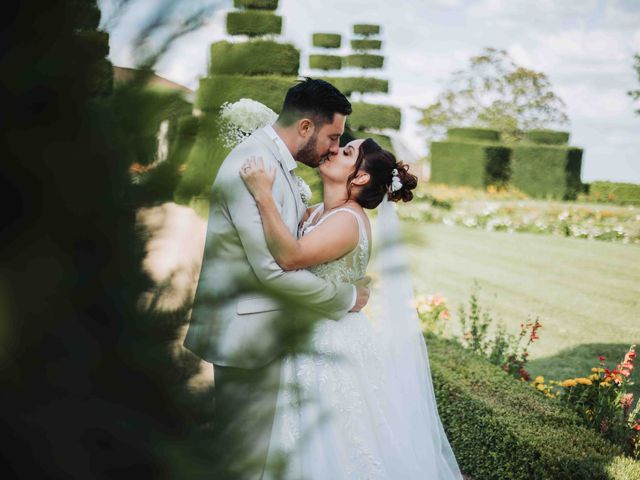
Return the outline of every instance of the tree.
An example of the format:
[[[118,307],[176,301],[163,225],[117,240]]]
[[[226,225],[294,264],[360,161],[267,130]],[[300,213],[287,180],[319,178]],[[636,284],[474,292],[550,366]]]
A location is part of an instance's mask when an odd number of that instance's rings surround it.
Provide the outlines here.
[[[639,82],[640,84],[640,54],[635,54],[634,57],[635,62],[634,67]],[[635,89],[637,90],[632,90],[628,91],[628,95],[631,96],[634,101],[636,101],[640,100],[640,89]],[[640,115],[640,109],[636,109],[636,113]]]
[[[565,104],[553,91],[548,77],[544,73],[518,66],[504,49],[485,48],[481,54],[470,58],[468,68],[453,73],[446,89],[438,95],[435,102],[421,109],[422,115],[420,122],[425,128],[430,139],[434,139],[443,135],[448,126],[470,126],[491,128],[501,131],[504,140],[511,141],[519,139],[525,130],[545,128],[556,125],[568,124],[568,117],[565,112]]]

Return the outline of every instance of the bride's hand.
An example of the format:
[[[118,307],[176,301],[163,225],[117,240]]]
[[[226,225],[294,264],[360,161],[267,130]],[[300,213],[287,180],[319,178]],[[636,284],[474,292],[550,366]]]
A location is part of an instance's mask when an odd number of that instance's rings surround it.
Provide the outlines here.
[[[250,192],[257,200],[267,195],[271,195],[273,185],[275,178],[275,167],[265,168],[262,157],[258,157],[252,156],[247,159],[240,170],[240,175]]]

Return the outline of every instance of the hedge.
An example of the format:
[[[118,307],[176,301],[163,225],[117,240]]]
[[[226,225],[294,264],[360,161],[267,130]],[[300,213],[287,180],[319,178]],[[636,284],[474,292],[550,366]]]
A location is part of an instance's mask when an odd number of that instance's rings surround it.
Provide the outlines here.
[[[473,478],[487,480],[536,480],[540,479],[587,480],[640,478],[640,463],[622,455],[622,449],[604,439],[596,432],[585,427],[577,415],[564,407],[556,400],[545,397],[524,382],[514,379],[482,357],[462,348],[454,341],[428,335],[426,339],[439,416],[457,460],[463,472]]]
[[[342,57],[333,55],[323,55],[313,54],[309,56],[309,67],[313,69],[330,70],[338,70],[342,68]]]
[[[466,186],[483,189],[490,185],[502,185],[508,181],[510,174],[510,164],[511,150],[507,147],[496,144],[490,144],[483,142],[470,142],[465,139],[465,141],[458,141],[450,140],[431,143],[431,182],[451,185]]]
[[[589,186],[588,192],[590,200],[618,203],[619,204],[631,204],[640,205],[640,185],[636,184],[604,181],[594,181]]]
[[[484,141],[496,143],[500,141],[500,135],[499,131],[491,129],[481,128],[455,127],[447,129],[447,138],[451,140],[461,140]]]
[[[217,113],[223,102],[234,102],[244,98],[249,98],[261,102],[276,112],[280,112],[287,90],[295,84],[297,77],[261,76],[248,77],[237,75],[218,75],[201,79],[199,88],[196,94],[195,106],[203,111]]]
[[[238,43],[232,43],[225,41],[214,42],[211,46],[210,75],[230,75],[237,74],[250,76],[255,75],[273,75],[294,76],[298,74],[300,53],[292,44],[284,44],[268,40],[253,40],[248,42]]]
[[[384,56],[379,55],[365,54],[353,54],[346,56],[344,60],[345,66],[361,68],[367,69],[371,69],[382,68],[384,64]]]
[[[357,50],[380,50],[382,46],[382,40],[360,39],[355,40],[351,40],[351,45],[352,49]]]
[[[247,35],[252,37],[257,36],[271,34],[280,34],[282,31],[282,17],[269,12],[259,11],[243,11],[239,12],[228,12],[226,20],[226,27],[229,35]]]
[[[372,138],[375,141],[384,149],[389,151],[395,154],[390,136],[380,134],[363,131],[356,131],[352,132],[353,138],[360,139]]]
[[[361,35],[366,35],[364,36],[379,34],[380,32],[380,26],[371,24],[357,24],[353,26],[353,30],[354,34]]]
[[[581,182],[580,178],[583,150],[578,148],[547,145],[528,145],[523,143],[512,146],[513,151],[511,162],[511,184],[532,197],[541,198],[551,198],[567,200],[574,200],[581,189]]]
[[[321,77],[322,79],[327,81],[333,85],[345,95],[348,96],[355,92],[366,93],[388,93],[389,87],[389,82],[386,80],[368,77]]]
[[[341,38],[342,38],[340,34],[324,33],[314,33],[312,37],[312,43],[314,47],[331,48],[341,48]]]
[[[399,108],[386,105],[369,104],[361,102],[356,102],[352,104],[352,114],[348,116],[347,121],[351,129],[355,130],[378,129],[388,129],[399,130],[401,126],[401,112]]]
[[[524,139],[533,143],[540,144],[563,145],[568,145],[570,134],[569,132],[548,130],[532,130],[524,133]]]
[[[258,10],[276,10],[278,7],[278,0],[234,0],[234,7],[237,8],[253,9]]]

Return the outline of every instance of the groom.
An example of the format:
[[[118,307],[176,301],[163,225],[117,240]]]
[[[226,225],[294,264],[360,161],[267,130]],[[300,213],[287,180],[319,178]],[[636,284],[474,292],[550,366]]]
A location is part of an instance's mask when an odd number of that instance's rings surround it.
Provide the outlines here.
[[[284,272],[273,258],[267,246],[258,207],[239,175],[239,169],[248,157],[259,156],[277,169],[273,192],[282,217],[292,234],[297,236],[298,225],[305,211],[295,174],[296,161],[315,168],[326,158],[337,153],[347,117],[351,112],[351,104],[336,88],[323,80],[306,78],[288,90],[277,123],[258,130],[233,150],[222,163],[212,188],[205,251],[192,311],[192,319],[183,345],[214,366],[215,392],[214,429],[223,443],[228,463],[225,467],[228,474],[237,478],[260,478],[263,472],[275,407],[283,347],[278,337],[274,323],[287,307],[272,299],[286,297],[325,318],[340,319],[349,311],[359,311],[368,301],[369,291],[364,283],[357,285],[343,284],[319,278],[305,270]],[[296,321],[289,308],[286,321]],[[270,296],[264,295],[265,289],[275,294]]]

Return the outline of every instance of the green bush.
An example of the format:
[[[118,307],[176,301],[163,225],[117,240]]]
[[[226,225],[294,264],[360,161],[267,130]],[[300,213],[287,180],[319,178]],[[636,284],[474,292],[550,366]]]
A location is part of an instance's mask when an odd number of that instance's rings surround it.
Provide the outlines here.
[[[594,181],[589,185],[588,194],[588,199],[591,200],[616,203],[621,204],[631,204],[640,205],[640,185],[636,184],[604,181]]]
[[[431,142],[431,182],[484,189],[489,185],[503,185],[508,181],[510,174],[510,165],[511,149],[502,145],[477,142],[447,140],[440,142]]]
[[[216,75],[200,80],[200,86],[196,94],[195,106],[204,111],[217,113],[222,104],[226,102],[234,102],[244,98],[249,98],[261,102],[276,112],[280,112],[287,90],[296,83],[296,77],[260,76],[247,77],[239,75]]]
[[[278,7],[278,0],[234,0],[234,7],[237,8],[253,9],[258,10],[276,10]]]
[[[346,66],[367,69],[373,69],[382,68],[384,64],[384,56],[379,55],[367,54],[352,54],[345,57],[344,61]]]
[[[583,150],[578,148],[547,145],[536,145],[521,143],[512,146],[511,172],[511,184],[530,196],[540,198],[552,198],[568,200],[574,200],[581,189],[581,183],[580,176]]]
[[[619,447],[608,442],[593,431],[586,428],[575,414],[561,406],[555,399],[550,399],[535,391],[532,386],[512,378],[480,356],[463,349],[454,341],[428,334],[426,339],[439,415],[461,469],[472,478],[487,480],[522,480],[553,479],[574,480],[639,478],[640,463],[621,456],[622,452]]]
[[[371,24],[357,24],[353,26],[353,30],[354,34],[361,35],[366,35],[364,36],[379,34],[380,32],[380,26]]]
[[[353,138],[362,139],[371,138],[375,141],[384,149],[389,151],[395,154],[390,136],[380,134],[363,131],[356,131],[352,132]]]
[[[355,92],[366,93],[388,93],[389,85],[388,80],[366,77],[320,77],[324,80],[332,84],[345,95],[348,96]]]
[[[330,70],[338,70],[342,68],[342,57],[333,55],[323,55],[313,54],[309,56],[309,67],[313,69]]]
[[[211,45],[210,75],[273,75],[294,76],[298,74],[300,53],[292,44],[283,44],[267,40],[253,40],[248,42],[238,43],[232,43],[225,41],[216,42]]]
[[[341,48],[341,35],[337,34],[327,33],[314,33],[312,37],[312,42],[314,47],[331,48]]]
[[[361,102],[352,103],[353,113],[348,117],[347,122],[352,130],[380,129],[388,129],[399,130],[401,126],[401,112],[399,108],[386,105],[369,104]]]
[[[482,128],[454,127],[447,129],[447,138],[451,140],[459,140],[463,141],[467,140],[476,141],[485,141],[495,143],[499,142],[500,138],[500,134],[497,130]]]
[[[240,35],[257,36],[271,34],[280,34],[282,30],[282,17],[269,12],[257,11],[243,11],[239,12],[228,12],[226,20],[226,26],[228,34],[233,35]]]
[[[568,145],[570,134],[569,132],[548,130],[532,130],[524,133],[524,139],[533,143],[540,144],[563,145]]]
[[[351,40],[351,45],[352,49],[357,50],[380,50],[382,46],[382,40],[360,39]]]

